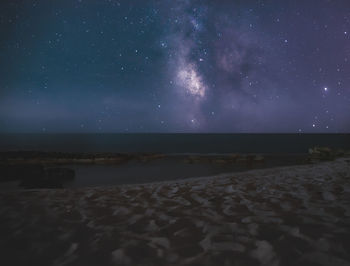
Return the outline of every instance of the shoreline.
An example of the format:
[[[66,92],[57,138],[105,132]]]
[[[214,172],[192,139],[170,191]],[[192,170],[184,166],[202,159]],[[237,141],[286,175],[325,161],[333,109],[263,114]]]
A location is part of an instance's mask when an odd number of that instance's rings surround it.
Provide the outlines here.
[[[349,247],[350,231],[350,158],[346,157],[327,162],[308,165],[283,167],[184,180],[98,188],[56,189],[26,190],[0,193],[1,236],[0,247],[5,255],[0,259],[13,265],[32,264],[39,263],[49,265],[53,263],[68,265],[222,265],[226,264],[251,265],[346,265],[350,263]],[[35,245],[28,244],[35,240]]]
[[[181,179],[171,180],[157,181],[151,182],[123,184],[113,185],[108,185],[88,187],[71,187],[60,189],[58,190],[74,190],[95,189],[100,190],[127,187],[125,188],[142,187],[155,186],[159,185],[159,186],[167,184],[171,185],[174,184],[182,185],[186,183],[205,181],[209,181],[212,179],[217,179],[228,178],[232,176],[253,175],[263,174],[266,172],[274,172],[293,171],[297,168],[302,167],[308,167],[312,169],[313,167],[327,165],[335,162],[336,161],[344,161],[350,164],[350,156],[338,158],[333,161],[321,161],[316,163],[288,165],[289,166],[278,166],[265,168],[253,169],[249,169],[241,171],[233,172],[227,172],[215,175],[202,176],[185,178]],[[16,190],[17,191],[29,192],[42,191],[54,191],[55,189],[40,188],[34,189],[23,189],[25,188]],[[0,190],[0,193],[7,192]]]
[[[235,153],[227,154],[160,154],[156,153],[114,154],[87,154],[81,153],[77,154],[28,152],[30,153],[17,152],[8,154],[0,154],[0,189],[5,189],[13,185],[13,189],[19,186],[26,188],[55,188],[103,186],[127,184],[147,183],[161,181],[159,175],[164,176],[166,181],[192,178],[196,177],[216,175],[224,173],[239,172],[250,170],[292,165],[301,165],[307,163],[307,154],[239,154]],[[19,185],[14,181],[20,181]]]
[[[227,173],[237,173],[251,170],[266,169],[275,167],[305,165],[325,161],[330,161],[343,156],[347,156],[348,152],[326,148],[315,147],[309,150],[309,154],[301,153],[296,154],[282,153],[244,153],[176,154],[150,153],[72,153],[50,152],[10,152],[0,153],[0,190],[14,189],[53,188],[66,188],[108,186],[127,184],[149,183],[193,178],[216,175]]]

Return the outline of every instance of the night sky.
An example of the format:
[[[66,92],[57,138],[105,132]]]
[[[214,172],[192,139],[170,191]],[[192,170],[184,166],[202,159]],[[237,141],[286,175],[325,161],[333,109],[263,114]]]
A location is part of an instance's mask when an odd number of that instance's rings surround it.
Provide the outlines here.
[[[323,132],[327,133],[350,132],[350,0],[280,0],[182,1],[168,0],[157,1],[149,0],[122,1],[110,0],[21,0],[1,0],[0,8],[0,132],[43,132],[47,133],[70,132],[231,132],[235,133],[248,132]]]

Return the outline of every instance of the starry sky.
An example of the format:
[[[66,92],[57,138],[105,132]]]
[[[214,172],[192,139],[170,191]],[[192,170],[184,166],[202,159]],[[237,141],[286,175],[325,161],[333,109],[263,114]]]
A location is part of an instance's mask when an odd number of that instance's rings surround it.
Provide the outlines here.
[[[331,133],[350,132],[350,0],[344,0],[223,0],[219,1],[173,0],[50,0],[2,0],[0,7],[0,132],[93,133],[131,132],[260,133]]]

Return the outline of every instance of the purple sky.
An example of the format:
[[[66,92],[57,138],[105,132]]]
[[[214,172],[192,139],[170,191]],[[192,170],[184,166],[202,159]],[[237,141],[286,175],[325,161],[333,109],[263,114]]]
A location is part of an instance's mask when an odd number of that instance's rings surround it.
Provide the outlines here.
[[[212,1],[171,0],[155,1],[77,1],[15,0],[0,2],[0,132],[209,132],[277,132],[322,132],[327,133],[350,132],[350,4],[349,0],[271,1],[252,0]]]

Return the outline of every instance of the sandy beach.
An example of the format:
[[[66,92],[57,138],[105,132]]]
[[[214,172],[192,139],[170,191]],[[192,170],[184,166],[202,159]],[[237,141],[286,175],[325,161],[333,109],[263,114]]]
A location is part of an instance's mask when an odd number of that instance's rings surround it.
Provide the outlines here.
[[[0,193],[0,265],[7,265],[273,265],[350,265],[350,158],[340,158],[333,161],[307,165],[282,167],[170,182],[95,188],[5,191]]]

